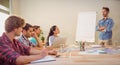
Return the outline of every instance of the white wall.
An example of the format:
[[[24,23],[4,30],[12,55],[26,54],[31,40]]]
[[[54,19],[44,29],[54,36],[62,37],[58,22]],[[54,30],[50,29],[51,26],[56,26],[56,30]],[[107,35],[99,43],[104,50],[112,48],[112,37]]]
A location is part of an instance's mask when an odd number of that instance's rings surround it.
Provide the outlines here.
[[[70,44],[74,43],[75,39],[76,29],[78,14],[79,12],[90,11],[94,11],[98,12],[97,15],[97,22],[101,17],[101,8],[104,6],[108,6],[111,10],[110,18],[111,16],[114,19],[115,23],[113,35],[114,40],[119,40],[120,38],[120,31],[116,28],[120,28],[120,7],[119,9],[120,5],[120,0],[20,0],[19,6],[20,4],[19,12],[21,17],[25,18],[26,22],[33,24],[40,25],[44,32],[45,36],[49,35],[48,34],[49,29],[53,24],[58,25],[58,27],[59,27],[61,31],[61,35],[63,36],[67,36],[68,38],[68,44]],[[97,42],[98,34],[98,33],[96,33],[96,40]]]
[[[11,4],[11,9],[10,14],[15,15],[20,15],[20,0],[10,0],[11,2],[10,6]]]

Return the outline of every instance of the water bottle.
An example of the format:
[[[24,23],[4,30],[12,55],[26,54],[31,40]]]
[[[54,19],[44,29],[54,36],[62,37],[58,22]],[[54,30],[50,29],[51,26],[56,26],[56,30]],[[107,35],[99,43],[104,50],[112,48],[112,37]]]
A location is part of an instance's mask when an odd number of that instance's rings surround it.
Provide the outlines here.
[[[64,51],[64,44],[60,44],[60,52],[63,53]]]
[[[85,42],[79,42],[80,50],[81,51],[85,51]]]

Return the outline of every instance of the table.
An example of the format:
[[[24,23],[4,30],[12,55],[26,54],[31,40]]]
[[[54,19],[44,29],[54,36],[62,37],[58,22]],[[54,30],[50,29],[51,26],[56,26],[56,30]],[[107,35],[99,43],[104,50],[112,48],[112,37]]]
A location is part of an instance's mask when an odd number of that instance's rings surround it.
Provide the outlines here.
[[[120,54],[107,54],[93,55],[83,55],[79,54],[79,51],[73,51],[72,50],[71,55],[70,57],[64,57],[56,58],[56,61],[46,62],[40,63],[30,64],[26,64],[29,65],[120,65]],[[65,55],[64,53],[63,56]]]

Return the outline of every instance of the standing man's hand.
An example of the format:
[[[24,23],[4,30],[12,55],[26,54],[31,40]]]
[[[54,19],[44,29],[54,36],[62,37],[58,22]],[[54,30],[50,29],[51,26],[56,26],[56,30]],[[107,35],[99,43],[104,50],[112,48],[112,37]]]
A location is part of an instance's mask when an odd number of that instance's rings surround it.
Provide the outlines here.
[[[104,31],[105,29],[105,27],[100,27],[99,29],[100,31]]]

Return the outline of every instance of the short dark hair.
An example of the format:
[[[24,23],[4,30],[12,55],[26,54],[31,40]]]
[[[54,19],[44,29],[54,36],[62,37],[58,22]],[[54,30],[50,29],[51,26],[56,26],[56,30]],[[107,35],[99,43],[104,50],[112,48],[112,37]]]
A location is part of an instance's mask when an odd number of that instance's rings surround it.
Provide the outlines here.
[[[101,9],[104,9],[109,12],[110,11],[108,7],[104,7]]]
[[[31,24],[27,23],[26,24],[23,28],[23,30],[27,30],[25,31],[30,30],[28,29],[33,27]]]
[[[33,31],[36,31],[34,30],[40,28],[40,26],[34,25],[33,27]]]
[[[25,23],[24,19],[21,18],[17,16],[10,16],[6,19],[5,24],[5,30],[6,32],[10,32],[17,28],[22,27]]]

